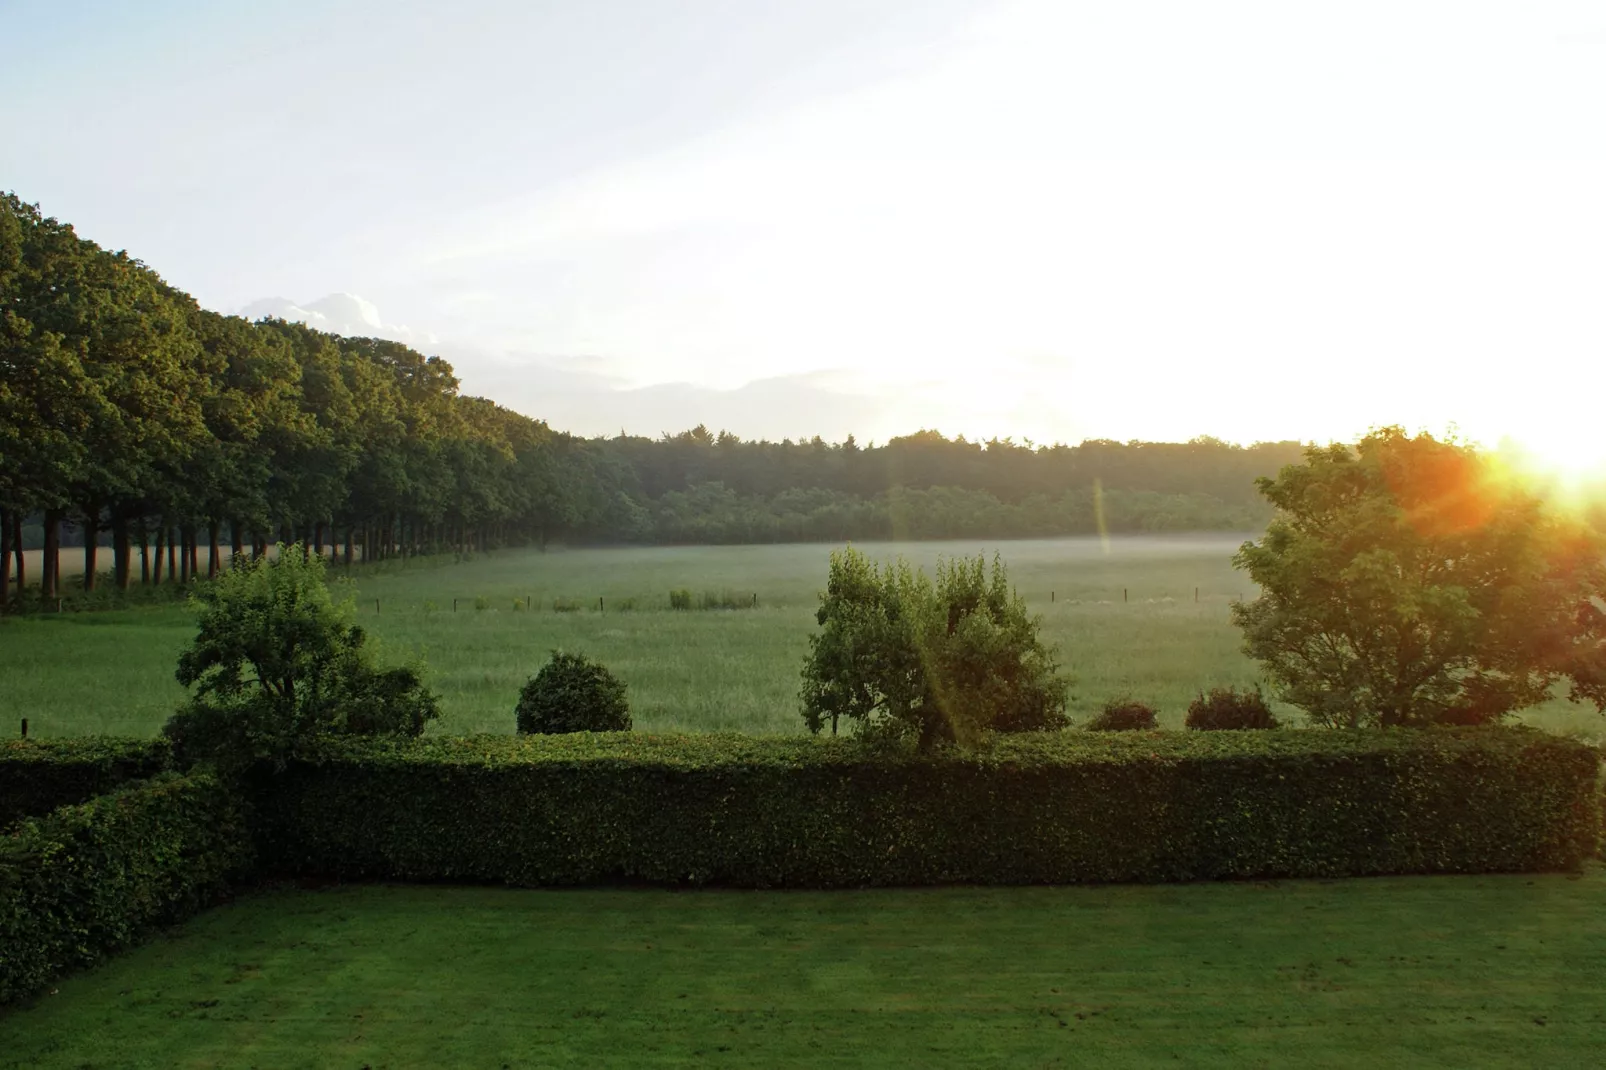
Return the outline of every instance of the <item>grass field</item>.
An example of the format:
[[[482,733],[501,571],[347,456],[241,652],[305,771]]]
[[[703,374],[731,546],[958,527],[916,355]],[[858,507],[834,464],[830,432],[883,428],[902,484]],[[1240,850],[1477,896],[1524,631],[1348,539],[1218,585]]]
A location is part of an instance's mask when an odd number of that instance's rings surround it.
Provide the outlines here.
[[[625,890],[543,891],[451,887],[361,886],[261,891],[94,970],[68,979],[34,1006],[0,1013],[0,1067],[570,1066],[1269,1066],[1576,1067],[1595,1065],[1606,1045],[1606,879],[1598,867],[1585,876],[1463,877],[1168,886],[899,890],[821,893]]]
[[[434,732],[512,731],[517,690],[557,646],[602,658],[629,686],[636,727],[652,731],[705,730],[787,733],[802,730],[797,708],[798,673],[825,574],[829,545],[505,551],[460,564],[430,563],[360,575],[355,588],[360,619],[391,658],[424,657],[446,712]],[[1083,721],[1106,699],[1124,691],[1160,705],[1162,724],[1179,728],[1186,703],[1202,686],[1254,683],[1257,667],[1239,652],[1239,636],[1228,620],[1228,602],[1251,591],[1229,559],[1245,535],[1122,537],[1105,546],[1095,539],[968,543],[865,544],[879,558],[901,553],[929,567],[940,554],[1002,551],[1016,586],[1044,619],[1044,633],[1074,677],[1072,714]],[[178,654],[194,631],[189,612],[175,605],[0,621],[0,716],[12,723],[26,715],[36,734],[153,733],[183,695],[171,676]],[[668,611],[668,592],[673,588],[758,594],[757,609],[679,612]],[[1606,721],[1592,709],[1557,701],[1526,715],[1547,728],[1600,738]],[[586,607],[575,612],[554,612],[558,600]]]

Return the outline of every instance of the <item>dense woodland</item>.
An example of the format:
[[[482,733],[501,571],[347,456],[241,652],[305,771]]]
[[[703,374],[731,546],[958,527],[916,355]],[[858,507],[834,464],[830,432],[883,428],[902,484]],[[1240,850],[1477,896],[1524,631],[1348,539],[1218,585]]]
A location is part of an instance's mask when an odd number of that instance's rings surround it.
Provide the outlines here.
[[[451,364],[390,340],[340,337],[276,319],[253,323],[208,311],[128,254],[104,250],[11,194],[0,196],[0,605],[21,584],[42,599],[59,594],[62,535],[83,546],[87,589],[107,563],[113,584],[183,582],[222,559],[220,548],[259,553],[274,540],[301,540],[344,561],[552,540],[646,543],[727,543],[843,539],[1044,536],[1110,531],[1240,530],[1263,525],[1269,514],[1252,481],[1300,458],[1297,442],[1241,447],[1206,438],[1183,444],[1098,441],[1038,447],[1008,441],[972,442],[923,431],[882,444],[746,441],[704,428],[652,438],[579,439],[485,399],[461,394]],[[40,575],[28,575],[19,547],[45,549]]]

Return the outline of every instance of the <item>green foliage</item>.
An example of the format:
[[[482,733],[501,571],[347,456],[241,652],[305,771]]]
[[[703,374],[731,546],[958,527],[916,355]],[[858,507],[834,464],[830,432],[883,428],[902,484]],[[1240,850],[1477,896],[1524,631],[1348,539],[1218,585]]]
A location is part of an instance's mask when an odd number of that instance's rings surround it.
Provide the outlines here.
[[[626,685],[619,681],[603,666],[579,654],[554,651],[548,663],[523,686],[515,712],[518,733],[557,733],[629,731],[632,726],[626,695]]]
[[[1106,702],[1099,714],[1084,727],[1091,731],[1148,731],[1157,729],[1156,711],[1152,706],[1128,697],[1120,697]]]
[[[91,737],[83,738],[36,740],[7,740],[0,743],[0,830],[24,816],[39,816],[64,805],[80,803],[128,781],[148,777],[169,768],[172,754],[167,740]]]
[[[1470,448],[1391,428],[1369,434],[1354,451],[1339,445],[1307,450],[1306,461],[1260,482],[1261,491],[1279,511],[1263,541],[1245,544],[1234,561],[1262,587],[1260,598],[1232,607],[1248,653],[1260,661],[1282,697],[1325,726],[1402,725],[1488,722],[1544,701],[1555,683],[1570,681],[1570,697],[1606,709],[1606,553],[1601,533],[1549,506],[1493,460]]]
[[[754,608],[756,604],[754,596],[749,593],[740,593],[729,589],[704,591],[699,597],[697,608],[701,610],[729,610]]]
[[[211,774],[163,774],[78,805],[66,806],[42,818],[26,820],[0,836],[0,1005],[28,996],[65,971],[89,965],[105,955],[135,943],[155,926],[179,920],[214,902],[231,880],[252,865],[252,843],[236,795]]]
[[[259,804],[273,866],[283,872],[399,880],[498,881],[524,885],[583,884],[614,880],[804,887],[965,883],[1062,883],[1578,869],[1592,853],[1600,830],[1599,757],[1592,747],[1528,729],[1455,728],[1430,731],[1133,733],[1006,736],[984,751],[877,751],[843,740],[619,734],[328,742],[292,761]]]
[[[559,596],[553,600],[553,611],[560,613],[572,613],[582,611],[585,607],[585,603],[577,599]]]
[[[1278,727],[1278,722],[1257,685],[1253,690],[1240,691],[1234,687],[1212,688],[1207,695],[1203,691],[1188,705],[1185,721],[1186,728],[1194,730],[1250,730],[1272,729]]]
[[[692,606],[692,595],[690,589],[674,589],[669,592],[669,605],[671,610],[690,610]]]
[[[491,600],[488,596],[480,595],[475,597],[474,602],[474,609],[477,611],[484,611],[491,608]]]
[[[198,597],[198,635],[179,660],[177,680],[194,691],[189,702],[174,715],[164,730],[186,759],[206,758],[234,768],[261,759],[280,761],[300,743],[323,734],[382,734],[416,736],[438,713],[438,704],[414,668],[380,669],[374,665],[362,629],[352,623],[352,603],[335,604],[325,583],[323,560],[302,554],[299,547],[281,548],[276,558],[238,564]]]
[[[1040,618],[1029,615],[1020,596],[1009,586],[1004,563],[996,556],[989,571],[984,557],[938,561],[935,585],[922,571],[912,569],[901,559],[883,569],[852,547],[832,553],[827,587],[815,618],[822,631],[812,636],[802,675],[803,718],[810,731],[818,734],[828,723],[834,736],[843,717],[860,728],[913,736],[923,750],[941,742],[977,743],[988,730],[1012,732],[1063,728],[1068,682],[1058,675],[1052,653],[1039,639]]]

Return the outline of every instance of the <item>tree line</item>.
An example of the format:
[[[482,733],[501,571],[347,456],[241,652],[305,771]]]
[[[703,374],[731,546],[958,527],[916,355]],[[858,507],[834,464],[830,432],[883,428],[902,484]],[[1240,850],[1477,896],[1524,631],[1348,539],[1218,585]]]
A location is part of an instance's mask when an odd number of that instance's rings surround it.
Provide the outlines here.
[[[463,395],[450,363],[391,340],[340,337],[276,319],[252,322],[211,312],[128,253],[107,251],[11,193],[0,195],[0,601],[26,583],[43,599],[60,595],[62,533],[77,527],[88,590],[98,582],[105,545],[115,586],[186,580],[216,571],[224,553],[261,555],[271,542],[299,542],[346,561],[560,539],[602,542],[737,542],[1074,534],[1095,531],[1239,530],[1262,526],[1269,515],[1252,482],[1299,458],[1297,442],[1242,447],[1206,438],[1183,444],[1094,441],[1075,446],[953,439],[926,430],[881,444],[747,441],[700,427],[674,435],[582,439],[478,397]],[[37,576],[27,575],[23,547],[44,550]]]

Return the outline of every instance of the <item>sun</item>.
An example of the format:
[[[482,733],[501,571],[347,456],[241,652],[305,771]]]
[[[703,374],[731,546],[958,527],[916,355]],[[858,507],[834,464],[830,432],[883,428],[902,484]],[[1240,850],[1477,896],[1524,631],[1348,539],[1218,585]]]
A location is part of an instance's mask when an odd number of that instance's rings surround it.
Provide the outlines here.
[[[1552,426],[1527,428],[1521,433],[1514,433],[1502,440],[1498,451],[1518,471],[1551,484],[1561,491],[1573,494],[1606,495],[1606,430],[1599,426],[1580,426],[1572,421],[1558,419]]]

